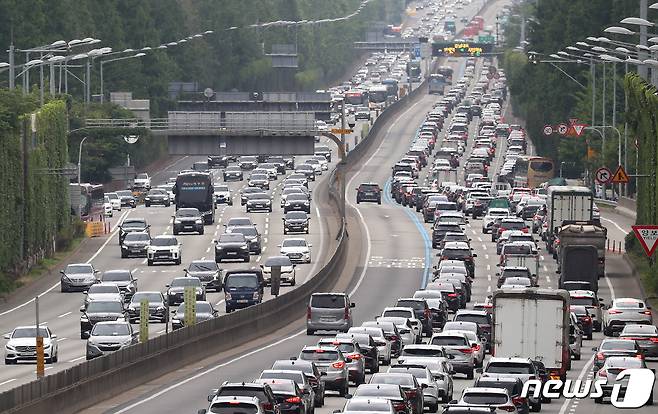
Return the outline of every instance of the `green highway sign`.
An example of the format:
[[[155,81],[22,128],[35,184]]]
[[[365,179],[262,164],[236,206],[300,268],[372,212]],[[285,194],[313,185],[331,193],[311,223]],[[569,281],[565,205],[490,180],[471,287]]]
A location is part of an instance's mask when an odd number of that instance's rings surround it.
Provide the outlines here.
[[[481,43],[495,43],[495,39],[494,36],[490,35],[487,35],[483,36],[478,36],[478,42]]]

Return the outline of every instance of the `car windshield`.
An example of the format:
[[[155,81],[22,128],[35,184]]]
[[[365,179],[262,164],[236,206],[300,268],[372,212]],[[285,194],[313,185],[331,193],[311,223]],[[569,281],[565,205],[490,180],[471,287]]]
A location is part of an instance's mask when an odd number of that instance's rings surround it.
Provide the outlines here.
[[[413,384],[413,380],[411,376],[401,375],[386,375],[376,374],[371,377],[369,384],[395,384],[404,386],[405,385],[409,386]]]
[[[409,300],[398,300],[396,306],[413,308],[415,310],[424,310],[425,308],[425,303],[421,301],[415,300],[417,301]]]
[[[608,340],[610,341],[605,341],[600,345],[600,350],[635,350],[636,346],[633,341],[623,340]]]
[[[377,191],[379,188],[378,184],[361,184],[359,188],[360,191]]]
[[[304,212],[290,212],[285,215],[286,220],[307,220],[308,218],[307,214]]]
[[[221,243],[242,243],[246,240],[245,239],[244,235],[241,233],[232,233],[228,234],[222,234],[219,239],[220,244]]]
[[[306,241],[302,239],[288,239],[283,241],[282,247],[305,247],[306,245]]]
[[[176,211],[176,216],[179,217],[196,217],[200,216],[199,210],[194,208],[183,208]]]
[[[364,386],[359,386],[356,391],[354,395],[356,397],[388,397],[398,399],[402,399],[401,392],[398,387],[380,386],[382,387],[370,386],[366,385]]]
[[[264,174],[252,174],[250,178],[252,180],[261,180],[263,181],[268,180],[268,176]]]
[[[308,200],[306,195],[305,194],[301,194],[296,193],[288,195],[287,200],[288,201],[306,201]]]
[[[325,340],[321,340],[317,345],[335,347],[340,350],[344,354],[348,354],[354,352],[356,347],[354,343],[346,342],[342,342],[332,341],[330,338]]]
[[[117,191],[116,194],[120,197],[132,197],[132,192],[128,190],[120,190],[122,191]]]
[[[122,228],[142,228],[146,227],[146,225],[144,221],[129,221],[125,220],[121,225]]]
[[[162,302],[162,298],[160,294],[159,293],[151,292],[136,292],[132,298],[132,302],[135,303],[140,303],[142,299],[146,299],[149,303],[153,303]]]
[[[311,300],[311,307],[316,308],[329,308],[338,309],[345,308],[345,296],[341,295],[312,295]]]
[[[462,321],[473,322],[479,325],[486,325],[491,324],[487,315],[465,314],[458,314],[454,319],[454,321]]]
[[[151,246],[173,246],[177,245],[177,241],[176,238],[170,237],[157,237],[151,240]]]
[[[512,374],[533,374],[533,369],[531,364],[527,363],[501,362],[491,362],[487,367],[486,372],[489,373]]]
[[[126,323],[115,323],[113,324],[96,324],[93,328],[91,334],[93,336],[127,336],[131,334],[130,325]]]
[[[181,278],[177,278],[172,281],[170,286],[173,287],[182,287],[191,286],[196,287],[201,286],[199,279],[190,277],[183,277]]]
[[[131,232],[133,233],[128,233],[125,238],[124,241],[132,242],[139,241],[148,241],[150,240],[150,236],[146,233],[136,232]]]
[[[396,317],[409,318],[413,317],[413,312],[412,312],[405,310],[385,310],[382,316],[387,317]]]
[[[101,313],[105,312],[112,313],[122,313],[124,309],[123,304],[117,301],[92,301],[87,305],[86,312],[89,313]]]
[[[233,234],[238,233],[242,234],[246,237],[251,236],[257,236],[258,233],[255,227],[251,226],[246,226],[242,227],[237,227],[232,229]]]
[[[258,277],[253,274],[232,274],[228,276],[226,282],[225,281],[226,288],[247,288],[254,289],[258,288]]]
[[[623,334],[651,335],[656,335],[658,332],[658,328],[652,325],[626,325],[623,330]]]
[[[300,359],[310,361],[335,361],[339,359],[338,353],[337,351],[322,349],[315,350],[303,350],[300,355]]]
[[[614,305],[615,305],[615,308],[622,309],[635,309],[644,308],[644,304],[642,302],[630,301],[616,301]]]
[[[206,262],[192,262],[189,266],[188,271],[197,272],[211,271],[215,271],[219,268],[215,262],[208,261]]]
[[[93,270],[92,266],[88,265],[68,265],[66,268],[65,273],[70,274],[88,274],[93,272]]]
[[[253,224],[249,218],[245,217],[246,218],[233,218],[228,221],[227,226],[228,227],[245,226],[249,226],[253,225]],[[257,189],[253,189],[257,192],[261,191]]]
[[[344,411],[352,411],[377,412],[390,412],[391,410],[390,403],[387,401],[375,401],[368,399],[362,400],[349,400],[344,408]]]
[[[149,195],[162,195],[166,194],[166,191],[162,189],[153,189],[149,191]]]
[[[414,348],[404,347],[402,354],[404,356],[423,356],[428,357],[439,356],[443,356],[443,352],[440,350],[428,348]]]
[[[97,284],[89,287],[88,292],[89,293],[117,293],[118,295],[119,291],[118,288],[114,285],[105,285]]]
[[[23,328],[16,328],[12,334],[12,338],[36,338],[36,327],[27,327]],[[49,337],[48,332],[46,328],[39,328],[40,336],[45,337]]]
[[[274,257],[271,257],[266,260],[264,266],[269,267],[276,266],[280,266],[284,267],[288,266],[292,266],[292,264],[288,256],[278,256]]]
[[[452,346],[465,346],[469,345],[468,341],[465,337],[461,336],[438,336],[431,339],[431,345]]]
[[[424,368],[401,367],[392,366],[388,371],[388,372],[397,373],[407,373],[411,374],[415,377],[421,379],[425,379],[428,377],[427,374],[427,370]]]
[[[467,392],[462,398],[465,403],[472,404],[497,405],[506,404],[508,400],[507,396],[503,394],[498,393],[482,392]]]
[[[215,414],[258,414],[259,410],[258,406],[252,403],[245,403],[233,401],[217,403],[212,404],[209,412]]]
[[[573,305],[575,305],[596,306],[596,302],[595,298],[591,297],[583,296],[580,297],[576,296],[572,296],[570,302]]]
[[[104,282],[108,282],[125,281],[130,280],[130,273],[127,271],[123,272],[119,272],[111,271],[112,272],[107,272],[103,274],[102,281]]]
[[[472,256],[472,253],[470,249],[444,249],[442,253],[442,255],[447,257],[454,258],[467,258]]]

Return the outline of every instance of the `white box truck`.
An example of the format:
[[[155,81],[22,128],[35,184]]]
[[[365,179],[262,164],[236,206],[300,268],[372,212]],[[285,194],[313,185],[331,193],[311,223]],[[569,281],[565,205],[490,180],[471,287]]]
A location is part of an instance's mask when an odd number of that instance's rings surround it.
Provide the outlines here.
[[[492,356],[499,357],[522,357],[540,361],[544,364],[551,379],[558,379],[565,380],[567,371],[571,368],[569,344],[569,293],[565,290],[560,289],[532,288],[521,289],[515,288],[505,288],[494,291],[493,296],[493,322],[491,352]]]
[[[593,218],[594,197],[592,192],[589,188],[581,186],[550,186],[547,191],[548,233],[547,231],[546,240],[549,252],[554,253],[553,248],[553,242],[560,228],[566,222],[591,222]]]

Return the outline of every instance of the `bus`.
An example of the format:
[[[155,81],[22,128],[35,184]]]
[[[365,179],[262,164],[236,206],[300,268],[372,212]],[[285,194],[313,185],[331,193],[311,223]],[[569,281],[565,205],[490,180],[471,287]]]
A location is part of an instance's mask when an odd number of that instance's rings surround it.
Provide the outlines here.
[[[376,85],[369,88],[368,92],[370,107],[375,107],[384,105],[386,103],[388,95],[388,89],[386,85]]]
[[[382,80],[382,85],[385,85],[387,88],[387,95],[392,98],[397,99],[398,97],[398,81],[395,79],[389,78]]]
[[[542,184],[554,178],[555,170],[554,161],[549,158],[534,156],[522,156],[517,159],[514,170],[514,187],[538,188]]]
[[[453,73],[453,69],[451,67],[447,66],[440,66],[438,69],[437,73],[443,75],[447,83],[448,82],[452,82]]]
[[[430,74],[428,82],[428,94],[437,94],[444,95],[444,88],[446,83],[445,78],[442,74],[436,73],[438,74]]]
[[[79,187],[77,183],[71,183],[69,187],[71,206],[71,213],[85,221],[95,220],[104,215],[104,189],[103,185],[99,184],[81,183]]]
[[[366,91],[358,90],[350,90],[344,93],[344,98],[346,105],[359,106],[363,106],[367,104],[368,100],[368,95]]]
[[[421,68],[421,62],[418,60],[414,60],[407,62],[407,64],[406,71],[408,76],[412,82],[420,82],[422,73]]]

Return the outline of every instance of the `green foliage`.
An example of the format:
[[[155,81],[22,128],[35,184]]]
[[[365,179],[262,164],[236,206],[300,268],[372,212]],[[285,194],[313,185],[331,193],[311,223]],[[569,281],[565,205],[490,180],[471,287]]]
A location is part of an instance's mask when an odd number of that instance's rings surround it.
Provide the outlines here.
[[[536,2],[536,6],[525,5],[524,9],[518,8],[513,12],[520,16],[534,17],[526,24],[529,44],[525,49],[538,53],[538,63],[520,65],[519,52],[506,52],[504,62],[505,71],[513,76],[508,75],[514,114],[525,119],[528,132],[539,154],[576,165],[579,169],[573,173],[580,173],[594,165],[586,161],[586,146],[582,139],[562,138],[557,136],[545,137],[542,133],[543,125],[565,122],[570,118],[578,118],[591,126],[591,91],[592,85],[589,64],[567,63],[553,63],[587,87],[584,89],[549,63],[541,60],[554,60],[549,56],[590,36],[598,36],[603,28],[615,24],[624,17],[638,14],[638,2],[622,2],[611,0],[553,0]],[[615,132],[607,131],[605,159],[596,161],[596,165],[607,164],[613,168],[617,165],[616,136]],[[519,45],[520,18],[511,17],[505,30],[509,50]],[[596,80],[596,102],[595,123],[600,124],[602,117],[602,81],[603,73],[599,65]],[[607,85],[606,124],[611,124],[612,114],[612,84],[613,74],[611,65],[607,65],[606,78]],[[623,89],[617,84],[618,124],[623,124]],[[587,133],[587,137],[596,151],[600,153],[601,140],[597,134]],[[623,65],[618,65],[618,83],[622,76]]]
[[[66,103],[60,100],[49,102],[37,111],[33,121],[29,113],[37,109],[32,96],[23,97],[17,92],[0,90],[0,166],[2,179],[0,183],[0,213],[4,219],[0,223],[0,291],[14,285],[15,278],[38,259],[52,255],[56,249],[67,247],[80,231],[71,225],[68,189],[68,181],[56,172],[68,163]]]

